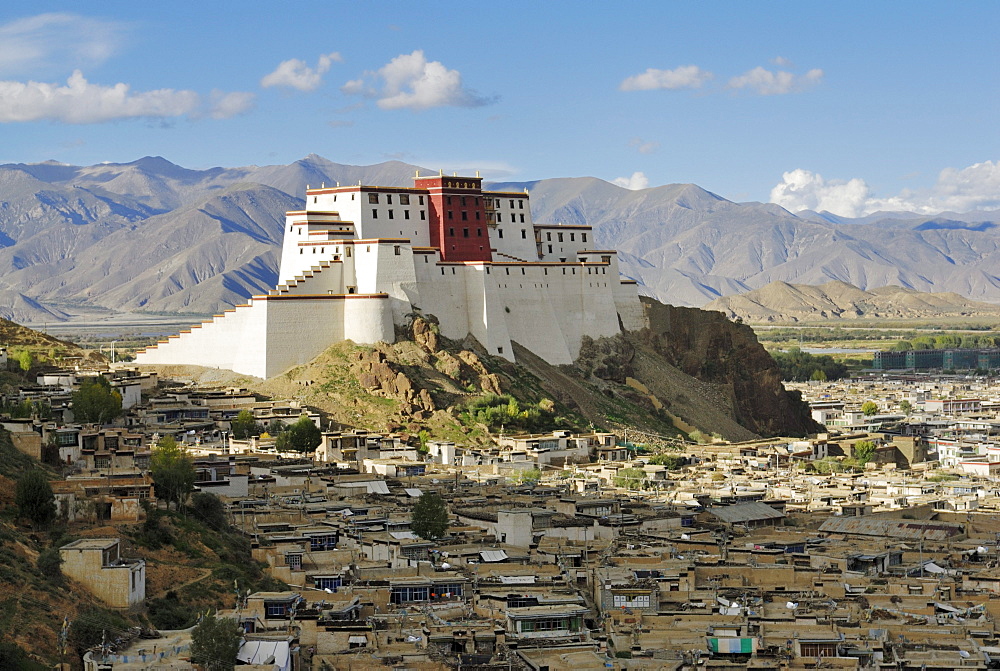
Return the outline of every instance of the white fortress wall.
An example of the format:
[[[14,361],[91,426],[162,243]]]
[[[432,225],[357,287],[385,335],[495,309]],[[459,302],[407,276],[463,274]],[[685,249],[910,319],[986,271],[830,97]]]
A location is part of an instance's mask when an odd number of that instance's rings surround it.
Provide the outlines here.
[[[417,282],[415,263],[417,259],[413,253],[413,248],[406,239],[383,239],[372,247],[373,262],[377,264],[373,277],[374,289],[363,293],[381,292],[389,294],[393,320],[399,324],[404,323],[406,316],[413,311],[410,295]],[[367,280],[363,283],[359,282],[359,286],[368,286]],[[371,269],[365,268],[364,272],[368,273]]]
[[[495,281],[490,289],[496,306],[493,316],[501,319],[510,340],[517,342],[549,362],[557,365],[573,363],[570,346],[556,314],[565,308],[558,300],[553,300],[552,280],[561,281],[551,273],[553,269],[539,264],[513,264],[493,267]],[[490,353],[497,354],[497,349],[491,349]],[[491,331],[494,327],[492,321],[489,325]],[[510,349],[505,347],[503,355]]]
[[[465,268],[464,264],[452,263],[439,264],[418,262],[415,267],[417,274],[416,292],[410,296],[411,304],[425,314],[431,314],[438,318],[441,334],[448,338],[456,340],[464,339],[473,329],[470,320],[468,307]]]
[[[187,331],[183,332],[137,354],[136,362],[148,364],[188,364],[229,369],[252,375],[263,376],[263,357],[258,358],[255,363],[239,363],[240,358],[250,360],[266,340],[266,305],[252,299],[250,304],[239,306]]]
[[[373,344],[381,341],[393,342],[394,335],[387,297],[363,295],[283,295],[267,297],[266,365],[262,377],[273,377],[293,366],[306,364],[336,342],[348,339],[360,344]]]
[[[470,332],[490,354],[501,356],[513,362],[515,358],[511,344],[504,299],[498,290],[497,277],[498,266],[489,264],[466,265],[463,269],[465,277],[465,300]]]

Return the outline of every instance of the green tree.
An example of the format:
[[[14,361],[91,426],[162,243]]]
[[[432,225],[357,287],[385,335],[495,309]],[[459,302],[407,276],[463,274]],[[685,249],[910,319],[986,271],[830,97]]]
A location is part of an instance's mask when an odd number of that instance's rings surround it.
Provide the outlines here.
[[[859,466],[863,466],[870,461],[874,457],[876,450],[876,444],[870,440],[862,440],[855,443],[853,447],[853,455]]]
[[[46,577],[55,580],[61,579],[62,575],[61,567],[62,561],[61,555],[58,548],[54,547],[50,547],[40,552],[37,559],[36,565],[40,573]]]
[[[92,607],[79,613],[72,621],[68,635],[68,643],[82,655],[88,649],[101,643],[106,634],[110,634],[128,629],[129,624],[120,614],[98,607]]]
[[[262,429],[251,411],[245,409],[240,411],[236,417],[231,423],[232,437],[237,440],[246,440],[253,436],[259,435]]]
[[[447,505],[440,495],[435,492],[428,491],[421,494],[412,511],[411,520],[411,530],[417,535],[427,540],[433,540],[443,537],[449,526],[449,517]]]
[[[165,436],[159,440],[152,452],[150,463],[150,471],[154,482],[156,495],[159,499],[164,500],[167,504],[174,503],[179,510],[194,487],[195,471],[192,458],[182,447],[178,445],[172,436]]]
[[[538,483],[542,477],[542,473],[538,468],[518,471],[512,478],[516,484],[523,485],[527,484],[532,486]]]
[[[20,516],[29,519],[34,529],[46,528],[55,520],[57,512],[54,495],[50,484],[44,472],[39,469],[33,469],[25,472],[20,476],[17,482],[15,496],[15,502]]]
[[[191,504],[193,516],[202,521],[208,526],[216,530],[221,531],[227,529],[229,524],[225,511],[225,507],[221,500],[215,495],[210,493],[198,492],[191,497]]]
[[[668,470],[676,470],[681,468],[686,465],[687,459],[683,455],[669,454],[658,454],[649,459],[649,463],[653,465],[662,465],[666,466]]]
[[[196,626],[191,635],[191,662],[199,665],[206,671],[229,671],[235,668],[236,662],[236,657],[240,647],[240,637],[239,624],[235,619],[227,618],[218,618],[213,614],[209,614]]]
[[[277,437],[275,445],[279,451],[293,451],[305,453],[314,451],[319,445],[322,439],[321,431],[308,416],[303,415]]]
[[[418,447],[418,452],[422,454],[427,454],[429,450],[428,442],[430,441],[431,435],[426,429],[421,429],[418,433],[419,446]]]
[[[31,352],[25,349],[18,349],[12,351],[10,354],[10,359],[18,363],[19,367],[22,371],[29,371],[34,363],[34,360]]]
[[[899,409],[902,414],[908,415],[912,413],[913,407],[911,403],[907,400],[902,400],[899,404]]]
[[[817,368],[810,377],[810,381],[827,381],[827,376],[825,372],[822,368]]]
[[[72,396],[74,418],[79,422],[101,424],[110,423],[122,414],[122,397],[116,390],[112,389],[110,384],[102,375],[85,380],[81,383],[78,391],[74,392]]]
[[[873,416],[879,412],[879,406],[873,401],[868,400],[864,402],[861,407],[861,410],[865,416]]]
[[[640,489],[645,485],[647,475],[644,470],[637,468],[625,468],[619,470],[613,480],[616,486],[629,489]]]

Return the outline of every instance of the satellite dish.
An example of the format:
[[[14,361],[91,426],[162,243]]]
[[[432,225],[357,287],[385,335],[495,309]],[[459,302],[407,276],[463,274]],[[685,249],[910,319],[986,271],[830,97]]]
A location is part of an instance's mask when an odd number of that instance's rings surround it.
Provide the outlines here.
[[[441,568],[445,570],[447,570],[451,568],[451,566],[448,562],[444,562],[441,564]]]
[[[964,650],[959,650],[958,653],[960,657],[964,659],[968,659],[970,657],[970,653],[968,651]]]
[[[327,593],[332,595],[333,591],[331,588],[328,587],[323,590]]]
[[[788,601],[785,606],[787,610],[793,610],[797,608],[798,604],[799,603]]]

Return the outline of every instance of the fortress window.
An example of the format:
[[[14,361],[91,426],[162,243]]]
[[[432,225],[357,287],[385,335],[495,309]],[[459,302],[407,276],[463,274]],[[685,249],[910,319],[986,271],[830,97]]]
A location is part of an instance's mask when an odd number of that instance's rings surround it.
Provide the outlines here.
[[[300,254],[303,254],[304,252],[302,248],[299,249]]]
[[[565,276],[565,270],[567,269],[563,268],[562,271],[562,272]]]
[[[445,270],[442,266],[441,270],[441,274],[443,275],[445,274]]]
[[[424,199],[423,195],[419,195],[421,196],[418,196],[418,201],[419,205],[423,206],[424,204]]]
[[[425,264],[429,262],[429,259],[427,255],[425,254],[423,258],[424,258],[424,260]]]
[[[570,232],[570,241],[575,241],[575,233]]]
[[[369,193],[368,196],[368,200],[369,204],[376,204],[379,202],[378,195],[377,193]]]
[[[499,354],[503,354],[503,347],[499,345],[497,349]]]
[[[514,209],[515,207],[514,200],[510,200],[509,203],[511,209]]]
[[[449,236],[452,237],[455,235],[455,229],[453,228],[449,228]]]
[[[345,247],[345,257],[350,258],[352,255],[352,247]]]
[[[520,223],[524,223],[525,222],[525,218],[524,214],[520,214]]]
[[[410,211],[408,210],[404,210],[404,219],[408,220],[410,217]]]
[[[453,275],[456,274],[456,271],[454,267],[452,269],[452,273]]]
[[[357,290],[356,286],[348,286],[347,288],[348,294],[356,294]]]
[[[522,267],[521,269],[522,273],[522,275],[526,275],[526,269]]]
[[[505,268],[505,271],[506,275],[509,275],[509,268]]]
[[[401,255],[401,250],[400,245],[395,245],[394,248],[394,255]]]
[[[586,243],[587,241],[587,236],[586,232],[581,234],[582,238],[582,242]]]
[[[451,205],[451,196],[446,196],[445,200],[445,204],[447,205]]]
[[[466,238],[470,237],[469,230],[468,228],[463,228],[463,237]]]
[[[611,255],[601,256],[603,263],[608,264],[611,262]]]
[[[460,199],[461,206],[464,207],[467,205],[467,201],[465,196],[462,196]]]
[[[314,246],[312,249],[312,253],[314,254],[316,253],[316,249]]]
[[[518,201],[518,205],[519,209],[524,209],[524,203],[523,199],[522,199]]]
[[[351,199],[352,201],[355,200],[355,195],[353,192],[351,195]]]
[[[425,212],[424,210],[420,210],[420,218],[421,220],[425,220]]]
[[[553,250],[552,244],[547,246],[548,250],[548,253],[551,254]]]
[[[490,269],[488,266],[486,269],[486,274],[491,274]]]
[[[462,211],[461,214],[461,220],[464,221],[468,221],[468,212],[466,211]]]
[[[289,227],[289,232],[292,232],[293,231],[293,227],[291,224]]]
[[[548,268],[547,270],[547,268],[543,268],[544,273],[542,274],[547,275]]]
[[[481,219],[481,215],[480,211],[477,210],[475,213],[476,216],[476,220],[480,220]]]
[[[388,210],[388,217],[390,220],[394,218],[394,213],[392,209]]]
[[[497,228],[498,238],[502,239],[503,237],[503,230],[498,228],[498,230]]]
[[[448,212],[447,210],[447,219],[453,219],[453,211],[449,210]]]
[[[546,235],[546,240],[547,242],[551,242],[552,238],[551,236],[551,232],[547,232]],[[550,253],[551,251],[551,246],[550,248]]]
[[[371,247],[370,245],[366,245],[366,252],[370,253],[371,251]]]
[[[526,231],[525,229],[521,229],[521,235],[522,239],[526,239]]]
[[[377,219],[378,217],[378,210],[376,209],[372,209],[372,217],[373,219]]]
[[[318,197],[314,196],[314,203],[315,205],[318,201]]]
[[[482,237],[483,234],[482,229],[483,228],[478,228],[476,229],[477,235],[477,237]]]
[[[558,232],[557,235],[558,242],[563,242],[563,232]]]
[[[302,235],[302,229],[301,226],[298,230],[298,235]]]
[[[387,204],[392,204],[392,194],[387,194]]]

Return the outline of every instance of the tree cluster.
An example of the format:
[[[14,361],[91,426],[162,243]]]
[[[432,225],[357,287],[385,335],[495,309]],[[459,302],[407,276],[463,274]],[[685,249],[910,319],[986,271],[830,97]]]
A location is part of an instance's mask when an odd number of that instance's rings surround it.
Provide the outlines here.
[[[260,423],[257,422],[252,412],[245,409],[239,412],[236,418],[232,420],[231,425],[232,437],[237,440],[246,440],[254,436],[259,436],[263,429]]]
[[[277,437],[275,444],[276,449],[280,451],[292,451],[306,453],[314,451],[320,444],[322,440],[322,435],[320,430],[308,416],[303,415],[294,423],[283,430]]]
[[[152,452],[150,463],[150,470],[154,483],[157,498],[166,501],[168,505],[173,502],[176,508],[180,509],[193,489],[195,480],[195,471],[192,458],[170,435],[160,439]]]
[[[778,365],[784,380],[789,381],[808,381],[812,379],[835,380],[841,379],[847,375],[847,366],[826,355],[812,355],[794,347],[785,352],[772,352],[772,356]]]
[[[438,493],[429,491],[422,493],[413,508],[411,519],[411,530],[417,535],[427,540],[434,540],[443,537],[449,526],[449,517],[446,503]]]
[[[81,383],[78,391],[74,392],[72,396],[74,418],[79,422],[98,424],[106,424],[112,422],[122,414],[122,397],[120,393],[113,389],[108,381],[102,376],[98,376],[86,380]]]
[[[565,417],[555,416],[555,405],[550,399],[544,399],[537,404],[524,406],[514,397],[506,394],[502,395],[487,394],[470,401],[459,417],[468,426],[479,424],[485,425],[490,430],[503,428],[515,431],[540,432],[567,425],[568,421]]]

